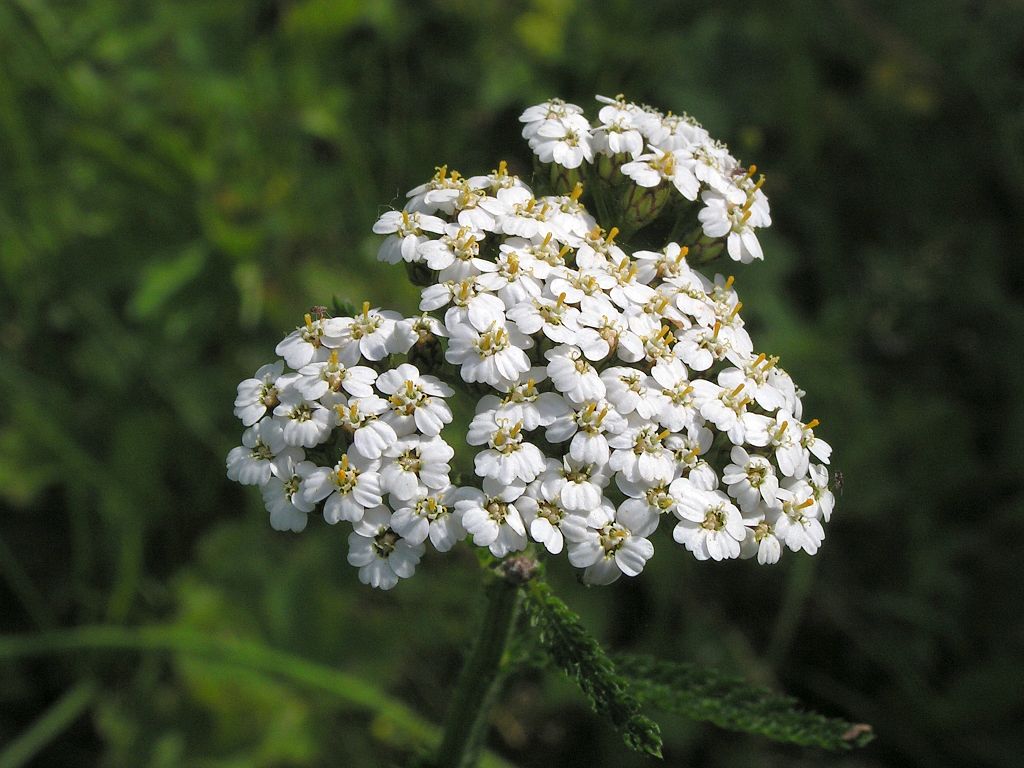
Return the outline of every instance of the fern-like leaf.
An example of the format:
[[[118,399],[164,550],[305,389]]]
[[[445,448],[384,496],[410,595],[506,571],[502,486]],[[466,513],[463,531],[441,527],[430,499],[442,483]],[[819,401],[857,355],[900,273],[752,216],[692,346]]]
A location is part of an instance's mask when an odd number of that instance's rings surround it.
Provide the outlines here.
[[[726,729],[757,734],[779,741],[834,750],[863,746],[873,738],[871,727],[821,715],[804,709],[796,699],[750,683],[742,679],[700,665],[659,660],[651,657],[627,655],[616,657],[616,665],[620,673],[630,678],[633,691],[641,702],[655,709],[709,722]]]
[[[541,646],[553,663],[578,685],[589,701],[595,712],[608,718],[620,732],[626,745],[636,751],[660,757],[662,744],[658,725],[641,713],[639,701],[630,689],[630,682],[616,670],[615,665],[594,637],[587,632],[578,615],[554,594],[547,584],[538,580],[528,585],[524,608],[536,632]]]

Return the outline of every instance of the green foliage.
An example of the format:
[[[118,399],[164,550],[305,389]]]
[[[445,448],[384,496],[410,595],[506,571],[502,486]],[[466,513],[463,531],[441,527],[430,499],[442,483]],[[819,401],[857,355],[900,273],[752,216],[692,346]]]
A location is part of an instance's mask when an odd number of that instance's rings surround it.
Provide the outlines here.
[[[555,665],[563,671],[583,692],[594,711],[608,719],[619,730],[626,745],[636,751],[660,757],[662,743],[659,726],[640,712],[640,704],[631,688],[628,680],[617,671],[615,665],[595,638],[586,630],[579,616],[554,594],[549,585],[539,580],[527,585],[524,607],[541,647]]]
[[[873,737],[870,727],[823,716],[804,709],[796,699],[750,683],[742,679],[699,664],[665,661],[646,656],[623,655],[615,657],[615,664],[621,674],[630,680],[631,688],[640,702],[661,711],[682,715],[697,720],[707,721],[726,729],[754,733],[779,741],[834,750],[866,745]]]
[[[88,0],[0,0],[0,595],[2,634],[102,623],[163,624],[249,640],[356,675],[439,722],[468,639],[465,605],[474,593],[475,559],[468,551],[424,560],[421,573],[394,594],[368,596],[344,561],[344,536],[319,523],[299,537],[269,531],[259,497],[226,481],[222,461],[241,430],[230,412],[236,382],[256,369],[307,308],[338,297],[413,310],[417,296],[401,273],[374,263],[373,219],[445,161],[465,173],[487,172],[502,157],[528,178],[531,165],[515,119],[523,106],[557,94],[590,108],[593,93],[616,93],[694,115],[742,157],[763,167],[774,219],[763,263],[735,272],[751,329],[795,376],[847,482],[821,554],[766,569],[749,564],[696,564],[658,532],[658,554],[642,577],[600,590],[578,590],[573,576],[552,563],[548,577],[599,636],[622,648],[721,667],[802,692],[814,708],[864,719],[877,727],[877,741],[843,760],[862,768],[887,766],[1013,768],[1023,752],[1018,598],[1024,583],[1018,557],[1024,444],[1024,344],[1024,119],[1024,14],[1018,4],[780,0],[529,2],[298,0]],[[169,768],[374,766],[405,759],[386,728],[305,687],[210,661],[148,653],[4,661],[0,670],[0,744],[44,733],[38,765]],[[588,713],[574,711],[575,687],[520,679],[489,739],[522,768],[644,764]],[[683,766],[806,765],[817,761],[785,745],[668,719],[661,725],[667,761]],[[74,720],[45,718],[81,680],[98,685],[94,707]]]

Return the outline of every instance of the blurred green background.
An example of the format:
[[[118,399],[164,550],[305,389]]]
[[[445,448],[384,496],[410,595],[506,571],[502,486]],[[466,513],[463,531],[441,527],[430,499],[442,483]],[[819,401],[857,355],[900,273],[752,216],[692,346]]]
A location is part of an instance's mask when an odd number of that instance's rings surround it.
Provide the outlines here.
[[[445,162],[467,174],[487,172],[502,158],[523,173],[531,161],[516,118],[524,106],[558,95],[593,109],[593,94],[618,94],[696,116],[737,155],[765,170],[775,224],[765,239],[766,262],[735,270],[749,325],[760,348],[782,355],[832,446],[845,486],[819,557],[788,556],[772,570],[747,562],[699,564],[665,541],[643,577],[588,591],[555,567],[560,594],[613,649],[711,663],[799,695],[823,712],[873,724],[879,738],[864,750],[838,755],[789,747],[665,717],[666,766],[1020,766],[1024,746],[1021,495],[1024,454],[1024,260],[1024,11],[1018,2],[814,2],[810,0],[602,1],[179,0],[175,2],[0,0],[0,592],[0,764],[47,766],[375,766],[401,763],[409,746],[381,706],[355,706],[348,677],[329,692],[295,682],[278,662],[238,665],[237,643],[260,656],[269,647],[358,677],[373,697],[392,696],[429,722],[439,722],[472,627],[477,576],[471,550],[427,558],[416,578],[385,595],[362,587],[346,562],[344,532],[318,523],[298,537],[271,531],[258,492],[226,481],[223,458],[242,430],[230,412],[235,384],[273,356],[273,346],[310,305],[340,297],[412,310],[416,298],[401,272],[376,264],[372,221]],[[557,674],[515,676],[496,711],[489,744],[519,767],[654,765],[630,752]],[[18,654],[8,637],[94,624],[172,626],[156,652]],[[233,643],[221,655],[184,652],[198,638]],[[129,628],[122,641],[147,644]]]

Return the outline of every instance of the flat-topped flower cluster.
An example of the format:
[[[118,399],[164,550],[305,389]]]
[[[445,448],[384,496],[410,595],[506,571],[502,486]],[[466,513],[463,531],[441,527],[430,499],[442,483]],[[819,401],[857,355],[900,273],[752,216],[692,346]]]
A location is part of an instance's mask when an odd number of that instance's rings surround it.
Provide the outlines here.
[[[743,322],[733,276],[704,276],[688,262],[690,246],[672,241],[656,250],[627,248],[615,227],[604,230],[585,207],[583,183],[562,194],[537,195],[503,164],[490,174],[467,178],[441,167],[432,180],[410,191],[405,209],[383,214],[373,228],[383,239],[378,256],[388,263],[405,262],[423,283],[419,317],[408,318],[368,305],[348,318],[313,312],[276,347],[280,357],[240,384],[234,410],[247,429],[227,459],[229,478],[261,487],[273,528],[300,531],[319,506],[327,523],[349,522],[349,560],[365,583],[387,589],[413,573],[428,544],[443,553],[465,538],[500,558],[536,543],[554,556],[564,551],[587,583],[604,584],[640,573],[654,553],[653,534],[667,520],[674,540],[700,560],[754,557],[761,563],[776,563],[783,549],[816,553],[834,505],[827,470],[831,448],[815,435],[816,420],[803,421],[801,392],[774,357],[756,350]],[[669,188],[704,207],[684,212],[702,227],[703,246],[717,238],[737,261],[762,255],[751,230],[768,223],[768,204],[754,176],[689,117],[668,116],[619,100],[605,100],[594,128],[576,106],[553,100],[524,112],[525,133],[541,162],[571,169],[610,158],[615,172],[610,187]],[[449,398],[469,398],[476,411],[464,434],[454,426]],[[471,466],[453,483],[454,447],[466,443],[474,453]]]

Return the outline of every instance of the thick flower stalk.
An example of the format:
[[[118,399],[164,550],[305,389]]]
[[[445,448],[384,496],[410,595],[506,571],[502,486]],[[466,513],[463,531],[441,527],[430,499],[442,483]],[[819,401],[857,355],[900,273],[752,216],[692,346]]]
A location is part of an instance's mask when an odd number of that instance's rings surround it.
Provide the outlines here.
[[[278,357],[240,384],[234,411],[247,429],[226,462],[230,479],[261,488],[274,529],[301,531],[314,511],[349,530],[349,559],[363,582],[386,590],[412,575],[428,546],[443,553],[465,539],[500,559],[534,544],[580,568],[585,583],[604,584],[640,574],[661,543],[660,527],[696,559],[756,558],[762,564],[776,563],[785,549],[815,554],[834,506],[827,469],[831,448],[815,434],[817,419],[804,419],[800,390],[775,356],[757,349],[744,325],[733,275],[701,273],[697,267],[722,256],[744,263],[763,257],[756,231],[771,224],[763,176],[743,165],[689,116],[668,115],[618,99],[603,98],[595,125],[574,105],[555,100],[525,110],[523,134],[537,157],[537,193],[502,164],[493,173],[467,178],[443,166],[430,181],[410,191],[404,210],[386,212],[376,223],[382,261],[405,264],[422,289],[419,316],[409,318],[365,304],[354,316],[334,317],[314,310],[276,347]],[[465,433],[455,431],[450,399],[471,397],[474,416]],[[474,457],[458,485],[452,483],[452,462],[460,445],[469,445]]]

